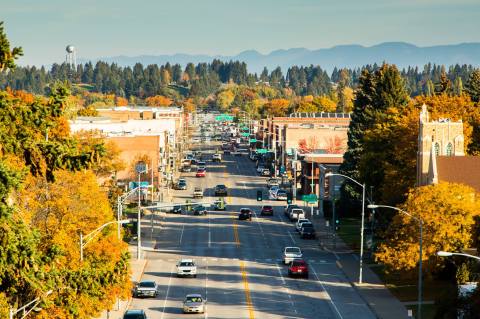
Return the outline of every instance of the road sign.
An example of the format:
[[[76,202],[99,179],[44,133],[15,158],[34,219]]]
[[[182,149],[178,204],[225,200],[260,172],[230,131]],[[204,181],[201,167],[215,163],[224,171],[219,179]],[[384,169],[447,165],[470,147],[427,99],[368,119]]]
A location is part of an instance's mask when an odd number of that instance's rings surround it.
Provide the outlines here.
[[[250,139],[249,142],[252,143],[256,143],[257,141],[257,139]]]
[[[256,150],[258,154],[265,154],[269,151],[266,149],[261,149],[263,148],[259,149]]]
[[[246,132],[248,133],[242,133],[242,136],[247,137],[251,136],[250,135],[250,133]]]
[[[139,174],[146,172],[147,168],[147,164],[141,161],[135,164],[135,171]]]
[[[245,126],[244,126],[240,128],[242,131],[249,131],[249,128]]]
[[[319,200],[318,199],[316,194],[307,194],[309,195],[304,195],[302,196],[302,200],[308,203],[315,203]]]
[[[219,121],[224,122],[229,121],[233,121],[234,117],[230,115],[224,114],[220,115],[215,117],[215,121]]]

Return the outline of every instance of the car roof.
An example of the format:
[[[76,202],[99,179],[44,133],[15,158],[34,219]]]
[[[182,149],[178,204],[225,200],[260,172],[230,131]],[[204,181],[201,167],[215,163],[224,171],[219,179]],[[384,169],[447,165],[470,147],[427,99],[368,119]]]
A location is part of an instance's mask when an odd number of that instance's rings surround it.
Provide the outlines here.
[[[187,293],[186,298],[191,297],[202,297],[202,295],[200,294],[188,294]]]
[[[194,260],[192,259],[181,259],[180,262],[194,262]]]
[[[128,310],[124,313],[127,314],[144,314],[144,310],[136,309],[130,309],[132,310]]]
[[[155,281],[151,280],[143,280],[138,283],[155,283]]]

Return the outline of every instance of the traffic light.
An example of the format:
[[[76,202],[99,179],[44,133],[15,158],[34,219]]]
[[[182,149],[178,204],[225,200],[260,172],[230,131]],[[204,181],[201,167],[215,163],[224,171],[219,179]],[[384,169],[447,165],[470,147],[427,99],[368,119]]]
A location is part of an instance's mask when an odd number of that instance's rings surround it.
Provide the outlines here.
[[[341,220],[337,219],[335,221],[335,230],[338,231],[340,226],[340,221]]]
[[[291,204],[292,202],[292,197],[293,197],[291,193],[287,193],[287,204]]]
[[[263,194],[261,190],[257,190],[257,201],[262,201],[263,199]]]

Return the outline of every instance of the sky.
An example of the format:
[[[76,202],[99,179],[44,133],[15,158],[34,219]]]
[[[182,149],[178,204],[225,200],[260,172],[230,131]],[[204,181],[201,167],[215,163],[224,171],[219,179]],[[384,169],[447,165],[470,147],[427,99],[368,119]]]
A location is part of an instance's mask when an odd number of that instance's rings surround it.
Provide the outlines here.
[[[235,55],[246,50],[256,50],[265,54],[278,49],[300,48],[318,49],[347,44],[357,44],[369,46],[384,42],[401,41],[423,46],[469,42],[480,42],[480,0],[474,0],[154,0],[13,0],[0,0],[0,21],[4,21],[6,32],[12,46],[22,46],[25,54],[18,62],[22,65],[45,65],[65,61],[65,46],[72,43],[77,49],[77,58],[94,58],[124,55],[129,56],[171,54],[180,53],[218,55]]]

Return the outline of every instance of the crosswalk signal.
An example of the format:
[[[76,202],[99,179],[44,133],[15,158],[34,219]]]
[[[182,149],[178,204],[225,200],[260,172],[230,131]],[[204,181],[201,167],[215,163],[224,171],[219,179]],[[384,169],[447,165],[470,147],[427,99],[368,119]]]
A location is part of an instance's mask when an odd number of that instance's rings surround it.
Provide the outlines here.
[[[257,201],[262,201],[263,199],[263,194],[261,190],[258,190],[257,193]]]

